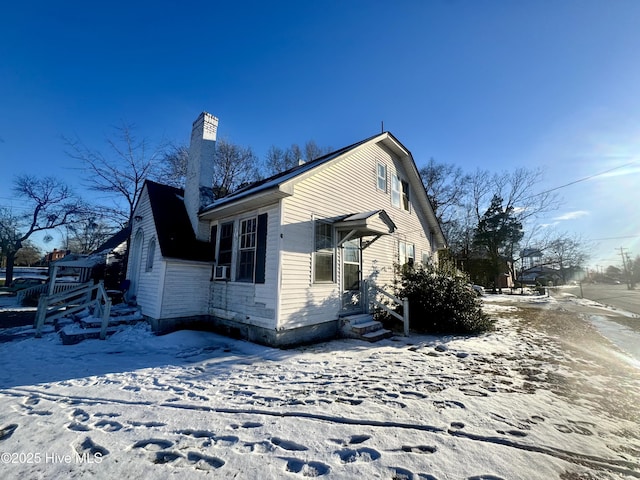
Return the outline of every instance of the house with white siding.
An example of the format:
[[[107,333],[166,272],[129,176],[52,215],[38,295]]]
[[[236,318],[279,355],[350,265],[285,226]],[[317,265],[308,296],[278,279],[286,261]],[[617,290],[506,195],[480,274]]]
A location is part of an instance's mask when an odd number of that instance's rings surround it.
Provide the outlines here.
[[[371,311],[370,291],[375,287],[390,290],[398,264],[435,261],[438,250],[445,247],[445,239],[427,197],[411,153],[389,132],[381,133],[215,199],[211,188],[218,118],[203,112],[193,124],[185,191],[147,181],[135,209],[128,269],[130,292],[156,330],[164,331],[195,323],[266,345],[287,346],[335,337],[348,319],[363,318]]]

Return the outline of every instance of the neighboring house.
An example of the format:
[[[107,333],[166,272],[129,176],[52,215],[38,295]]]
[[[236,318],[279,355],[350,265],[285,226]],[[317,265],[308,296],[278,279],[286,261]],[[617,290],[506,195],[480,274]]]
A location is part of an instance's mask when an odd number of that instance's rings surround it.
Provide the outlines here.
[[[51,262],[57,261],[63,258],[67,255],[68,251],[64,250],[59,250],[55,248],[52,252],[45,254],[44,259],[44,264],[48,266]]]
[[[395,273],[394,264],[436,261],[437,250],[445,247],[444,237],[427,197],[411,153],[390,133],[382,133],[238,190],[214,201],[211,186],[218,119],[204,112],[193,124],[185,191],[147,180],[135,209],[128,269],[131,290],[144,314],[156,329],[161,331],[197,321],[259,343],[277,346],[292,345],[336,336],[341,316],[366,311],[370,308],[364,285],[391,286]]]

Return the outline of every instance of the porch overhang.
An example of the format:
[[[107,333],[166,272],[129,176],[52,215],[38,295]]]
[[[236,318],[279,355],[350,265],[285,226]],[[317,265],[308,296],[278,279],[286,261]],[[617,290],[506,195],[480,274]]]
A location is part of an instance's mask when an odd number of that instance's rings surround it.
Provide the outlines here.
[[[348,215],[333,223],[335,228],[338,232],[348,232],[338,241],[338,246],[349,240],[365,237],[374,237],[362,246],[365,248],[382,236],[391,234],[396,230],[396,226],[387,213],[383,210],[375,210],[373,211],[365,212]]]

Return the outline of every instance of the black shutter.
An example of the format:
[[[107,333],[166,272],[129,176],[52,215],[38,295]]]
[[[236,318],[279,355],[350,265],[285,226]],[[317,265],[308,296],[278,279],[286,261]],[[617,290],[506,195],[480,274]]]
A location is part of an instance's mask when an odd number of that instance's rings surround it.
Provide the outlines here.
[[[258,215],[257,228],[256,264],[255,271],[255,283],[265,284],[266,261],[267,239],[267,214]]]
[[[210,241],[214,259],[215,262],[216,253],[217,235],[217,228],[218,228],[217,224],[211,227],[211,234]]]

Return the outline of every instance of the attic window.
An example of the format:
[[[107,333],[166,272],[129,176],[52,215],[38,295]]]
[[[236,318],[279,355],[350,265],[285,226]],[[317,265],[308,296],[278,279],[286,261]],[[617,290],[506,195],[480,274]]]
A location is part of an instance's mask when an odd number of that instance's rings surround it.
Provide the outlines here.
[[[377,188],[385,193],[387,190],[387,170],[386,165],[382,163],[377,163]]]
[[[391,193],[392,205],[398,208],[402,208],[404,210],[409,211],[410,200],[409,185],[407,181],[401,180],[399,176],[395,175],[392,175],[391,182]]]

